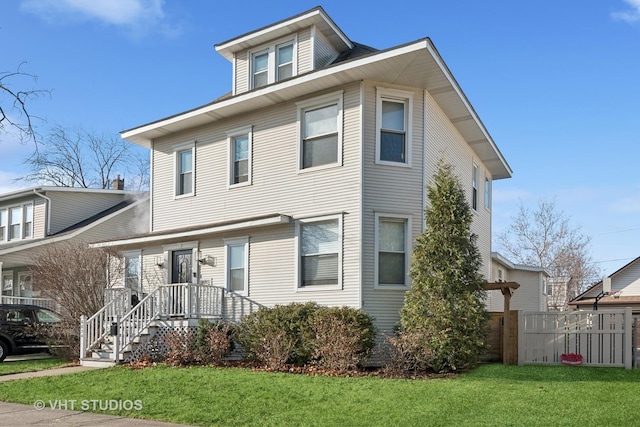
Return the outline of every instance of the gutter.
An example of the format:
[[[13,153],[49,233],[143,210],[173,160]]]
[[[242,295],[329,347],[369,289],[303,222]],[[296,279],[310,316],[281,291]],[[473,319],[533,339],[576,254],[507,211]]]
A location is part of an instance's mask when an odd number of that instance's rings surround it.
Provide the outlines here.
[[[49,236],[50,234],[51,212],[51,208],[52,200],[48,197],[41,193],[39,193],[37,188],[34,188],[33,191],[34,194],[43,198],[47,201],[46,223],[46,232],[45,236]]]

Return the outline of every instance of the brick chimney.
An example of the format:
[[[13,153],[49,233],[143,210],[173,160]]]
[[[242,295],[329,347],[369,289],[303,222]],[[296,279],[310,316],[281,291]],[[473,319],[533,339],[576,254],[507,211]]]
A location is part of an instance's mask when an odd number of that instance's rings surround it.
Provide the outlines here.
[[[121,179],[119,174],[118,176],[117,174],[117,178],[113,180],[112,187],[113,190],[124,190],[124,179]]]

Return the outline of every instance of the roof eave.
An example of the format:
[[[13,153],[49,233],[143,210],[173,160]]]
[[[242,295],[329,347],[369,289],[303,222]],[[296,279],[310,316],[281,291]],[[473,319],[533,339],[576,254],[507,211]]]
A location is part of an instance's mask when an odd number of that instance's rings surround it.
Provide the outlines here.
[[[211,123],[221,119],[260,108],[267,108],[278,103],[337,86],[346,82],[370,79],[384,81],[387,76],[390,83],[409,86],[418,84],[430,92],[471,147],[490,170],[493,179],[511,178],[512,170],[468,100],[428,38],[418,41],[360,57],[298,76],[292,79],[270,85],[211,103],[155,122],[122,132],[122,137],[131,142],[150,148],[152,140],[183,130]],[[390,66],[394,61],[400,62],[405,55],[410,56],[401,72],[392,66],[385,67],[390,76],[381,75],[381,63],[388,61]],[[413,58],[419,58],[422,63],[429,65],[438,76],[412,69]],[[415,82],[415,75],[421,76],[423,81]],[[423,57],[419,56],[424,52],[428,53]]]

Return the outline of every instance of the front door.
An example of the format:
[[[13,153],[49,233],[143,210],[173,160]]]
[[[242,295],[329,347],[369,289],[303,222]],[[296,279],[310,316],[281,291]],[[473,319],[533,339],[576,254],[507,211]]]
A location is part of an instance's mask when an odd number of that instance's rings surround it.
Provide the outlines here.
[[[192,272],[192,249],[187,250],[172,251],[172,260],[171,283],[186,283],[191,282]]]

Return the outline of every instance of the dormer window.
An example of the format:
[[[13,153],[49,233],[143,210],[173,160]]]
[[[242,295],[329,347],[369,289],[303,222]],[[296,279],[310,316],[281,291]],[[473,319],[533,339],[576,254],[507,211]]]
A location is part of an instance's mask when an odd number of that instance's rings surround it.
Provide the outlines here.
[[[255,50],[250,53],[251,58],[250,62],[251,66],[251,88],[254,89],[279,81],[292,77],[296,74],[295,59],[295,39],[281,42]]]

